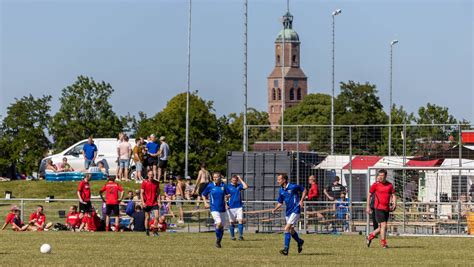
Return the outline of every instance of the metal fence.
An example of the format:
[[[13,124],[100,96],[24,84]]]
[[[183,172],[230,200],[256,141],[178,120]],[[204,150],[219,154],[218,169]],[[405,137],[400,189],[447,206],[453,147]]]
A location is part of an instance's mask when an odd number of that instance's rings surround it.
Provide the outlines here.
[[[473,230],[474,225],[469,226],[467,218],[470,211],[474,215],[474,204],[466,202],[399,202],[397,211],[393,212],[389,223],[389,233],[394,234],[437,234],[466,235]],[[371,230],[370,216],[366,215],[366,202],[355,202],[305,201],[298,227],[303,233],[321,233],[338,234],[346,232],[354,232],[365,233]],[[48,222],[59,223],[65,223],[65,217],[71,205],[77,205],[77,199],[59,199],[55,200],[35,199],[0,199],[0,221],[4,221],[11,205],[17,205],[21,211],[23,220],[27,220],[30,214],[34,212],[37,205],[42,205]],[[284,210],[272,214],[272,209],[276,206],[276,201],[246,201],[244,206],[246,231],[257,233],[269,233],[283,231],[285,224]],[[171,208],[176,217],[167,215],[168,230],[174,232],[206,232],[214,230],[213,223],[209,210],[202,208],[197,209],[194,201],[178,201],[183,202],[184,224],[177,224],[179,210],[175,201],[171,204]],[[121,208],[121,225],[127,226],[130,219]],[[104,216],[101,208],[102,202],[98,200],[93,200],[93,204],[97,209],[99,215]]]

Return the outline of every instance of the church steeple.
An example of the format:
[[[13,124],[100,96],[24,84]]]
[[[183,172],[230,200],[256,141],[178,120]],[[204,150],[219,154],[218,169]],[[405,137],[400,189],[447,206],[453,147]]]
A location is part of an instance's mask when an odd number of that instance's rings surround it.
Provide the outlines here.
[[[280,125],[282,97],[284,97],[284,104],[286,109],[299,104],[307,94],[307,78],[300,66],[300,42],[298,34],[293,28],[293,16],[289,11],[289,3],[286,14],[282,17],[283,29],[279,33],[275,41],[275,66],[268,78],[268,106],[269,120],[271,125]],[[282,91],[284,81],[286,90]],[[285,68],[282,72],[283,59]],[[284,44],[285,53],[283,53],[283,42]],[[284,73],[284,77],[282,80],[282,73]]]

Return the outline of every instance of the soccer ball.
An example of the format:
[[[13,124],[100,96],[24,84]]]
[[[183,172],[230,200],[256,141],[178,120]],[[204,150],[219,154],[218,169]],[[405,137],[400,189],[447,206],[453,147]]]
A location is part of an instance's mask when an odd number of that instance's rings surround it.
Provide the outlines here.
[[[48,254],[51,253],[51,246],[48,244],[43,244],[40,248],[40,252],[44,254]]]

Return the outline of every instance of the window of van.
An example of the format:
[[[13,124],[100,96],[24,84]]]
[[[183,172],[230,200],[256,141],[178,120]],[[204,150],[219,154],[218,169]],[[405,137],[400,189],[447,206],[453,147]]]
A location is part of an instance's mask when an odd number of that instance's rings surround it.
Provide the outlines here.
[[[77,145],[67,152],[66,155],[73,155],[82,154],[82,150],[84,145],[87,141],[83,141],[85,142],[82,142]]]

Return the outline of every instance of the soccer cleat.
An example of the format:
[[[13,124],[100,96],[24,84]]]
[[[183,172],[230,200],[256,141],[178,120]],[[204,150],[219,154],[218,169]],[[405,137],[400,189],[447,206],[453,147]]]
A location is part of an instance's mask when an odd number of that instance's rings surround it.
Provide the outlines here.
[[[298,243],[298,253],[301,253],[303,249],[304,240],[300,239],[302,240]]]
[[[232,242],[233,241],[236,241],[236,238],[235,237],[231,237]]]
[[[150,236],[150,232],[149,229],[146,229],[146,235],[149,236]]]
[[[237,239],[240,241],[244,241],[244,240],[243,236],[241,236]]]
[[[367,247],[370,247],[372,240],[373,239],[370,239],[369,235],[368,237],[367,235],[366,240]]]
[[[289,255],[288,254],[288,248],[284,248],[283,250],[280,250],[280,254],[284,255],[285,256]]]
[[[388,248],[388,246],[386,240],[381,240],[380,243],[383,249],[384,247],[384,249]]]
[[[154,237],[158,237],[159,236],[158,232],[154,232],[153,235]]]
[[[221,242],[222,241],[218,240],[216,242],[216,246],[215,244],[216,248],[221,248],[222,246],[221,247]]]

